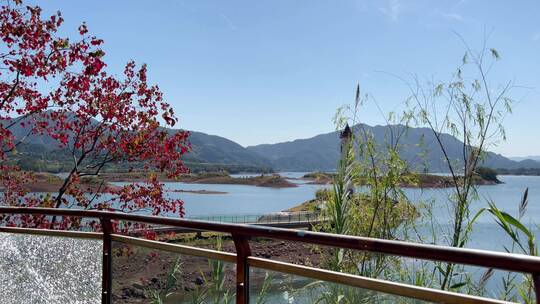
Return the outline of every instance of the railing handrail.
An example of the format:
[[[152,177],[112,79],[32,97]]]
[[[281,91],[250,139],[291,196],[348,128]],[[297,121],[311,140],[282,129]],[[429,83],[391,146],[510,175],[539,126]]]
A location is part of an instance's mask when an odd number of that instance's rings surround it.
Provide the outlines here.
[[[320,281],[330,282],[384,293],[402,297],[413,298],[424,301],[447,303],[472,304],[507,304],[512,302],[464,294],[425,287],[400,283],[350,274],[283,262],[252,256],[248,256],[244,264],[253,267],[266,270],[295,275]],[[111,234],[110,240],[116,242],[163,251],[205,258],[238,264],[238,254],[194,247],[159,241],[149,240],[117,234]],[[60,230],[5,227],[0,227],[0,232],[23,234],[46,235],[59,237],[95,239],[103,239],[104,233],[92,232],[94,233]],[[241,299],[237,299],[237,303],[245,303]],[[107,297],[103,303],[109,303]],[[109,277],[112,277],[112,273],[108,273]]]
[[[269,223],[296,223],[300,222],[305,223],[313,222],[319,219],[321,212],[313,211],[297,211],[293,212],[283,211],[284,212],[261,213],[229,214],[201,215],[185,217],[183,219],[193,220],[197,220],[217,222],[238,223],[246,224]]]
[[[534,274],[540,274],[540,257],[518,254],[483,250],[413,243],[409,242],[353,236],[279,228],[230,223],[222,223],[155,216],[95,210],[86,210],[51,208],[13,207],[0,207],[0,214],[26,214],[96,218],[104,220],[120,220],[180,227],[234,234],[246,237],[262,237],[303,242],[306,243],[381,253],[405,257],[444,262],[484,267],[510,271]]]
[[[264,216],[274,216],[283,215],[283,216],[291,214],[293,215],[304,214],[321,214],[321,212],[317,211],[276,211],[278,212],[258,213],[252,213],[248,212],[244,213],[224,214],[218,214],[206,215],[196,214],[185,217],[185,219],[195,219],[199,218],[218,217],[232,217],[239,216],[237,217],[246,216],[251,216],[255,217]]]

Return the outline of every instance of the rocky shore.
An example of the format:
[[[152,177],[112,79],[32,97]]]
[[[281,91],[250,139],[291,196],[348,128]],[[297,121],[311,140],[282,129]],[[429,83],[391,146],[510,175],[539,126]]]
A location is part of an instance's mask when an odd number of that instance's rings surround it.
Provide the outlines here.
[[[297,187],[297,185],[289,181],[285,178],[277,174],[265,175],[246,177],[232,177],[225,173],[204,173],[200,174],[189,174],[183,175],[176,179],[171,179],[164,176],[157,176],[161,182],[180,182],[194,184],[216,184],[239,185],[248,185],[260,187],[283,188]],[[117,191],[120,187],[112,184],[112,182],[143,182],[148,179],[149,173],[134,172],[132,173],[105,173],[95,177],[82,178],[80,185],[83,191],[92,192],[109,193]],[[63,181],[59,176],[49,173],[34,173],[34,179],[23,185],[28,192],[57,192],[62,185]],[[220,191],[215,191],[202,189],[198,190],[171,189],[167,192],[175,192],[201,194],[225,194],[228,192]],[[0,186],[0,192],[4,191]]]
[[[446,188],[453,187],[453,180],[451,176],[446,176],[433,174],[417,173],[411,173],[409,177],[412,182],[404,183],[400,187],[409,188]],[[334,177],[334,173],[318,172],[313,172],[304,175],[301,179],[307,181],[308,184],[320,184],[318,185],[332,184]],[[489,180],[479,175],[474,175],[474,183],[477,185],[495,185],[501,182],[497,180]],[[360,178],[360,184],[362,184],[362,178]]]
[[[290,187],[297,187],[297,185],[289,181],[285,178],[277,174],[264,175],[245,177],[232,177],[226,173],[218,172],[216,173],[210,173],[188,174],[182,175],[175,179],[171,179],[164,176],[158,176],[158,180],[165,182],[178,182],[198,184],[222,184],[249,185],[263,187],[281,188]],[[133,172],[131,173],[107,173],[100,176],[109,182],[132,182],[143,181],[148,178],[148,173],[138,172]]]

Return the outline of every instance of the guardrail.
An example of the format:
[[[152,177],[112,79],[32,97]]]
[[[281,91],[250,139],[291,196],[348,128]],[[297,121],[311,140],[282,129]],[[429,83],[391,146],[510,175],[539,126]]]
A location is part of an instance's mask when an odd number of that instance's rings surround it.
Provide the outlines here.
[[[229,262],[236,264],[236,303],[249,303],[249,268],[254,267],[381,292],[420,300],[445,303],[507,303],[503,301],[387,281],[287,263],[256,257],[251,254],[249,239],[253,237],[260,237],[321,245],[421,259],[460,264],[471,265],[531,274],[534,282],[537,303],[540,303],[540,258],[524,255],[469,249],[420,244],[397,241],[287,229],[230,223],[222,223],[101,211],[88,211],[68,209],[0,207],[0,214],[25,214],[93,218],[101,220],[103,232],[86,232],[4,227],[0,227],[0,232],[33,234],[98,239],[103,239],[102,303],[112,303],[112,260],[111,251],[112,241]],[[230,234],[235,244],[236,254],[137,238],[113,233],[111,221],[126,221],[211,231]]]
[[[254,224],[275,224],[297,222],[302,222],[319,221],[320,214],[319,212],[303,211],[298,212],[278,212],[263,214],[251,214],[229,215],[192,216],[188,217],[185,219],[206,221],[231,223]]]

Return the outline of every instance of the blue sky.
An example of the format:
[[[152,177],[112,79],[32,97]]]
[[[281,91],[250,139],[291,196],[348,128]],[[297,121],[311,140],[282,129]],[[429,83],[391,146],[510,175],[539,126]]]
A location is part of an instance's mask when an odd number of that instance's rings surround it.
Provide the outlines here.
[[[363,92],[374,96],[383,111],[397,110],[408,93],[404,84],[387,73],[405,76],[413,73],[423,78],[446,78],[460,62],[465,49],[454,32],[460,33],[473,47],[479,47],[486,31],[492,32],[488,45],[499,50],[502,58],[495,71],[495,81],[513,80],[528,89],[515,90],[513,96],[521,101],[514,107],[514,114],[506,119],[508,140],[492,150],[509,156],[540,155],[539,125],[540,107],[540,1],[430,1],[426,0],[352,1],[292,1],[288,0],[254,1],[74,1],[48,0],[39,2],[47,14],[60,9],[66,21],[64,28],[67,35],[73,34],[81,21],[86,21],[91,32],[105,40],[106,60],[111,71],[119,73],[128,59],[148,63],[150,80],[159,85],[180,117],[181,127],[227,137],[245,146],[262,143],[272,143],[310,137],[333,130],[332,117],[337,107],[352,101],[355,84],[359,82]],[[362,121],[369,124],[382,124],[383,120],[375,106],[369,106],[362,110]]]

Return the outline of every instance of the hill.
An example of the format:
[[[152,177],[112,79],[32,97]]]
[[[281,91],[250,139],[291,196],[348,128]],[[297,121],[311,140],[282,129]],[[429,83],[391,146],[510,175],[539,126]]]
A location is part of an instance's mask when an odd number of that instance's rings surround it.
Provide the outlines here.
[[[540,161],[540,155],[530,155],[532,156],[518,157],[508,157],[511,159],[515,161],[522,161],[527,160]]]
[[[223,137],[192,131],[190,138],[192,151],[185,156],[186,165],[195,172],[206,171],[219,171],[224,170],[230,173],[243,172],[296,171],[330,171],[335,169],[340,153],[339,131],[322,134],[309,138],[274,144],[266,144],[251,146],[246,148],[233,141]],[[58,149],[54,140],[46,136],[32,135],[26,138],[24,143],[17,148],[17,154],[11,155],[11,161],[19,163],[23,169],[38,171],[59,172],[65,171],[69,168],[71,159],[69,153]],[[447,169],[443,155],[438,146],[435,137],[428,128],[409,128],[401,141],[400,155],[410,164],[412,171],[445,172]],[[481,165],[486,167],[511,170],[522,169],[540,169],[540,162],[530,159],[516,161],[495,153],[490,152]],[[372,133],[379,147],[392,135],[403,130],[404,126],[399,125],[383,126],[374,126],[362,125],[368,132]],[[443,133],[442,140],[447,147],[448,154],[451,159],[459,164],[462,153],[462,142],[450,135]],[[16,138],[23,138],[27,133],[27,128],[31,125],[27,120],[24,128],[18,124],[11,129]],[[122,171],[128,168],[123,164],[117,164],[107,170],[112,171]],[[359,125],[353,128],[358,132]]]
[[[208,171],[219,171],[224,170],[231,173],[242,172],[271,172],[272,168],[268,160],[234,142],[223,137],[192,131],[189,140],[193,149],[185,157],[185,163],[193,172]],[[70,169],[72,159],[68,151],[59,149],[55,140],[47,136],[41,135],[30,135],[24,139],[24,143],[17,147],[17,153],[10,154],[10,161],[16,162],[25,170],[52,172],[64,172]],[[24,138],[33,124],[27,119],[23,119],[24,127],[19,124],[14,125],[10,130],[17,140]],[[123,164],[115,164],[107,168],[108,171],[123,171],[128,168]]]
[[[192,150],[186,157],[186,162],[220,164],[263,168],[270,169],[271,167],[270,162],[265,158],[243,147],[237,143],[226,138],[214,135],[209,135],[201,132],[191,131],[189,139],[192,146]]]
[[[266,144],[246,147],[250,150],[270,160],[274,169],[278,171],[323,171],[334,170],[340,155],[339,146],[339,132],[335,131],[309,138],[274,144]],[[400,154],[410,165],[412,169],[417,171],[442,172],[447,171],[443,155],[438,146],[435,137],[428,128],[409,128],[401,142]],[[505,168],[509,169],[522,168],[540,168],[540,162],[526,160],[518,162],[507,158],[499,154],[489,152],[482,166],[494,168]],[[372,133],[379,147],[389,138],[406,127],[400,125],[382,126],[374,126],[362,125],[368,132]],[[443,133],[442,140],[447,148],[450,159],[460,164],[462,152],[462,142],[450,135]],[[360,124],[353,128],[358,131]],[[423,158],[418,155],[425,154]],[[424,145],[419,145],[422,141]],[[427,168],[423,165],[428,164]]]

